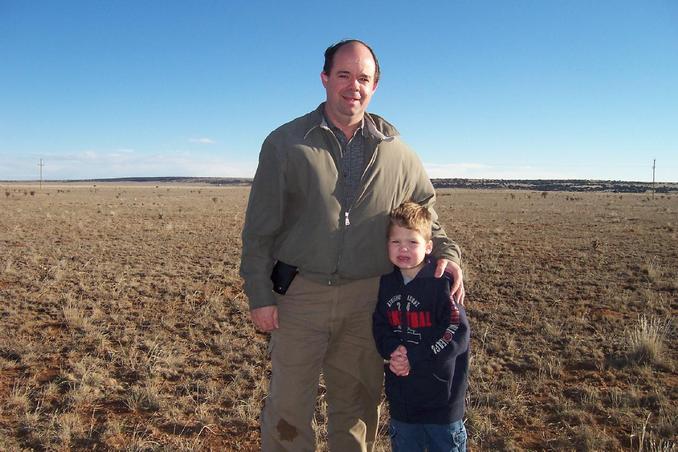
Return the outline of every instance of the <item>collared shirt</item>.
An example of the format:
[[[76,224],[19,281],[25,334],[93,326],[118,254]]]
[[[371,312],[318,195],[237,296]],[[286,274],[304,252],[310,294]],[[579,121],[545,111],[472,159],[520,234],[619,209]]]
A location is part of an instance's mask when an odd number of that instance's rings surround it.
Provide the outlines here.
[[[348,139],[344,133],[337,127],[325,116],[325,121],[330,130],[333,132],[340,145],[340,154],[339,163],[340,179],[342,183],[342,197],[341,202],[344,209],[346,210],[350,209],[358,193],[362,176],[365,169],[365,141],[367,130],[364,118],[351,139]]]

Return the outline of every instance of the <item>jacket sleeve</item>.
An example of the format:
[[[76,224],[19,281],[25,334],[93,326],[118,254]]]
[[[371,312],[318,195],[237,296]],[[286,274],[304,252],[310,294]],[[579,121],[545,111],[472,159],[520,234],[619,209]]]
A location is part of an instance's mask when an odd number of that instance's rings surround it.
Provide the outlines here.
[[[432,206],[429,209],[432,215],[433,222],[432,227],[432,236],[433,248],[432,255],[439,259],[444,258],[452,261],[460,265],[461,265],[461,252],[459,246],[451,239],[447,236],[443,228],[438,221],[438,216]]]
[[[436,302],[435,319],[435,331],[430,340],[424,341],[416,346],[408,348],[408,360],[413,368],[418,363],[426,360],[445,361],[452,359],[468,350],[470,335],[470,330],[464,309],[451,298],[449,280],[442,278],[439,282],[445,289],[439,291]]]
[[[386,297],[382,288],[384,284],[380,283],[379,295],[376,308],[373,314],[373,334],[377,348],[381,356],[385,359],[390,359],[391,353],[402,343],[397,334],[393,332],[393,328],[388,321],[388,308],[386,302]]]
[[[414,155],[413,167],[419,169],[412,195],[412,200],[427,207],[431,213],[433,222],[432,227],[432,236],[433,248],[432,255],[437,259],[445,258],[461,265],[461,252],[459,246],[447,236],[443,228],[438,221],[438,216],[434,208],[436,199],[435,190],[422,164],[418,157]]]
[[[244,290],[249,300],[250,309],[262,307],[276,304],[270,276],[274,264],[273,249],[276,237],[281,228],[284,210],[285,184],[285,166],[275,145],[270,135],[263,143],[259,158],[259,163],[251,188],[242,235],[242,251],[240,269],[240,274],[244,281]]]

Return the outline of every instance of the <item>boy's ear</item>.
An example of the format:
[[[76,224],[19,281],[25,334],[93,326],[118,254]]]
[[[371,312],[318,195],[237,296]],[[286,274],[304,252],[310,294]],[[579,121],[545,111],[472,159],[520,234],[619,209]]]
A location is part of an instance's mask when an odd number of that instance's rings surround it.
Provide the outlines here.
[[[433,244],[431,239],[426,244],[425,252],[427,256],[429,254],[433,251],[432,250]]]

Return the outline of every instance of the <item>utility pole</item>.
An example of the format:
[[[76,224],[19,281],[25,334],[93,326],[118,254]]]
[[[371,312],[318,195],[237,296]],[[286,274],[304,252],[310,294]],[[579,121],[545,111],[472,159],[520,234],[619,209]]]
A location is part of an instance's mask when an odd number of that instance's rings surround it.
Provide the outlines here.
[[[40,190],[42,190],[42,177],[43,177],[42,173],[43,165],[44,167],[43,159],[40,159],[38,166],[39,166],[40,174]]]
[[[652,166],[653,172],[652,188],[653,192],[653,200],[655,197],[655,175],[656,159],[653,159],[653,168]]]

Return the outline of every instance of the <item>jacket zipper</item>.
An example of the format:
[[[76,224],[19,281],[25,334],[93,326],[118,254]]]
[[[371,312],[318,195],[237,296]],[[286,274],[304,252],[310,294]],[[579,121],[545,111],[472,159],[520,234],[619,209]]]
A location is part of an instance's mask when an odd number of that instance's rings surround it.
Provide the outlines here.
[[[363,181],[369,169],[373,166],[376,159],[378,145],[381,140],[378,141],[375,146],[370,159],[364,170],[360,180],[360,192],[355,196],[352,204],[345,209],[344,214],[344,231],[351,225],[350,216],[350,211],[365,193],[366,191],[366,187]],[[342,149],[339,141],[334,134],[329,128],[326,128],[330,133],[338,149]],[[340,249],[336,264],[335,272],[338,271],[342,258],[341,247]],[[338,171],[339,171],[339,159],[337,158],[337,154],[335,151],[334,156],[335,156],[334,160]],[[342,232],[342,245],[344,238]]]
[[[379,142],[377,142],[372,153],[370,160],[367,165],[366,165],[360,180],[361,183],[360,186],[361,191],[355,196],[352,204],[345,212],[345,220],[344,222],[345,226],[350,226],[350,212],[353,207],[360,199],[364,195],[366,191],[366,186],[363,182],[365,176],[374,164],[377,154],[377,150]]]

